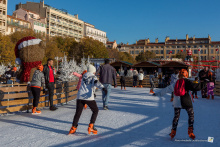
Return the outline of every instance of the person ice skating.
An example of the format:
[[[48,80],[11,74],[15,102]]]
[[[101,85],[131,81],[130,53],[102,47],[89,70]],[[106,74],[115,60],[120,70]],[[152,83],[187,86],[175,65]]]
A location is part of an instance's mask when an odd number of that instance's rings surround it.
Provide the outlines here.
[[[120,79],[121,89],[122,91],[124,86],[124,90],[126,90],[125,83],[125,72],[126,71],[122,70],[120,72]]]
[[[45,78],[46,86],[49,92],[50,109],[52,111],[54,111],[58,109],[58,108],[53,105],[53,100],[54,92],[55,86],[54,88],[55,80],[53,65],[53,59],[49,59],[48,58],[47,63],[48,64],[44,65],[44,69],[43,71]]]
[[[192,93],[192,97],[197,99],[198,99],[197,92],[198,91],[193,91]],[[193,83],[199,83],[198,80],[199,82],[199,78],[197,77],[195,77],[195,81],[194,79]],[[195,94],[195,97],[194,96]]]
[[[150,93],[154,93],[154,87],[155,87],[154,83],[154,79],[155,75],[151,74],[150,74],[149,78],[151,87],[150,92]]]
[[[179,69],[175,70],[174,74],[171,75],[171,83],[170,81],[171,84],[176,83],[176,82],[178,79],[179,74],[179,70],[177,70]],[[174,98],[174,93],[172,92],[171,96],[171,100],[170,101],[172,102]]]
[[[160,91],[160,92],[155,93],[154,95],[158,96],[162,96],[166,94],[167,93],[175,91],[174,92],[174,99],[173,103],[174,109],[174,116],[172,125],[172,129],[170,135],[171,139],[173,139],[175,137],[181,109],[185,109],[187,111],[188,115],[188,134],[191,139],[195,139],[195,136],[193,132],[194,128],[193,123],[194,125],[194,112],[191,98],[189,92],[190,91],[197,91],[201,90],[201,84],[199,83],[194,83],[187,79],[188,78],[188,74],[187,70],[183,69],[179,71],[179,81],[178,79],[176,83],[174,83]]]
[[[100,67],[97,72],[97,75],[100,75],[99,81],[100,79],[100,81],[107,90],[107,95],[103,90],[102,92],[103,108],[105,110],[109,110],[108,104],[110,96],[112,84],[113,83],[112,80],[114,81],[114,88],[118,87],[117,86],[116,73],[114,68],[110,65],[110,61],[109,59],[105,59],[105,65],[100,66]]]
[[[142,83],[144,78],[143,71],[139,71],[141,72],[138,74],[139,83],[139,87],[143,88],[143,83]]]
[[[77,72],[73,72],[73,75],[79,78],[79,80],[77,85],[77,89],[79,92],[79,88],[80,88],[83,75],[88,71],[86,70],[84,70],[82,74],[78,74]],[[87,105],[85,103],[84,108],[87,109]]]
[[[41,114],[41,111],[37,109],[40,97],[41,87],[43,87],[43,93],[45,93],[45,81],[43,71],[43,67],[44,69],[43,65],[39,65],[37,68],[37,69],[34,73],[33,77],[32,78],[31,85],[31,89],[33,97],[33,105],[32,114]]]
[[[94,87],[96,87],[103,90],[106,94],[107,92],[107,91],[101,83],[100,83],[95,75],[96,71],[96,69],[93,65],[89,65],[87,69],[87,73],[86,73],[83,75],[81,85],[77,95],[77,99],[76,110],[72,125],[71,130],[70,128],[69,134],[73,134],[76,132],[78,124],[83,108],[83,107],[86,103],[90,108],[92,112],[93,112],[91,117],[90,122],[88,129],[88,133],[91,134],[89,133],[97,134],[98,132],[96,128],[94,126],[98,113],[99,110],[98,109],[96,102],[94,98]]]
[[[210,71],[209,70],[208,76],[208,80],[209,80],[207,84],[207,99],[210,99],[210,95],[211,95],[213,100],[214,100],[214,90],[215,84],[214,83],[215,79],[212,72]]]
[[[133,73],[133,87],[135,87],[136,89],[137,86],[138,74],[137,70],[134,70]]]
[[[202,98],[207,98],[207,83],[209,70],[208,67],[205,67],[204,69],[199,72],[199,78],[202,86],[201,95],[202,93]]]

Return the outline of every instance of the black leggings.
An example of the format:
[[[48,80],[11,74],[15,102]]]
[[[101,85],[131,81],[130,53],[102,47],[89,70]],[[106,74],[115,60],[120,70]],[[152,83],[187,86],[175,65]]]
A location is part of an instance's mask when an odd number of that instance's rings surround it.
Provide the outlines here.
[[[174,108],[174,116],[172,125],[172,129],[175,130],[177,129],[177,127],[180,115],[181,108]],[[194,121],[194,113],[193,108],[186,108],[188,109],[184,109],[187,111],[188,115],[188,127],[193,127]]]
[[[125,87],[125,77],[121,77],[120,82],[121,83],[121,87]]]
[[[84,105],[87,104],[90,108],[93,113],[92,114],[90,121],[91,124],[94,124],[98,115],[99,108],[98,110],[98,108],[95,100],[91,101],[81,100],[77,100],[77,105],[75,115],[73,121],[72,126],[75,126],[75,128],[78,124],[81,114],[83,110]]]
[[[33,107],[37,107],[39,102],[40,96],[41,88],[33,87],[31,87],[31,89],[33,97]]]

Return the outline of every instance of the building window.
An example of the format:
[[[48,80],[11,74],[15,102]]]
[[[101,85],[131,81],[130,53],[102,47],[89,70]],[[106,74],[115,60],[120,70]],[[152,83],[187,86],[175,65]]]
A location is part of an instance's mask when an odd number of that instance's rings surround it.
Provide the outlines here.
[[[163,48],[163,46],[160,47]]]
[[[214,50],[212,48],[211,50],[211,54],[214,54]]]
[[[172,54],[175,54],[175,50],[172,50]]]
[[[135,51],[135,54],[139,54],[139,51]]]
[[[198,50],[196,48],[194,51],[194,54],[197,54],[198,52]]]
[[[194,48],[197,48],[197,46],[194,46]]]
[[[180,46],[177,46],[177,48],[180,48]]]
[[[164,51],[162,50],[159,52],[162,54],[164,54]]]
[[[191,46],[188,46],[188,48],[191,48]]]
[[[201,50],[200,53],[203,54],[203,50]]]
[[[215,46],[211,45],[212,48]]]
[[[170,52],[170,50],[166,50],[166,54],[169,54]]]
[[[159,54],[159,51],[157,50],[154,52],[157,54]]]

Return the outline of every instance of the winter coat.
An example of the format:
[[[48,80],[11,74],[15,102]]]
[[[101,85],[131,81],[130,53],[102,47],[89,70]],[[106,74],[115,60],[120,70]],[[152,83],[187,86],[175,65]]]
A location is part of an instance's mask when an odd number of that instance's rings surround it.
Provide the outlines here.
[[[187,79],[183,79],[185,80],[185,88],[186,92],[184,96],[175,96],[175,93],[174,96],[173,104],[174,108],[183,108],[181,109],[191,108],[193,107],[191,97],[189,93],[189,91],[197,91],[201,90],[201,83],[194,83],[191,81]],[[155,94],[159,96],[163,96],[167,93],[169,93],[174,92],[174,88],[176,83],[172,83],[172,84],[165,88],[160,91],[161,92],[159,92]]]
[[[139,73],[138,75],[138,79],[141,80],[143,80],[144,76],[143,73]]]
[[[96,74],[98,75],[99,73],[100,75],[99,79],[102,84],[112,84],[112,80],[114,81],[114,85],[117,86],[116,76],[116,72],[114,68],[109,64],[107,64],[100,66],[100,68],[98,70]]]
[[[199,79],[202,81],[206,81],[204,80],[208,79],[208,75],[209,71],[207,71],[201,70],[199,73]]]
[[[11,78],[16,76],[14,71],[10,70],[5,72],[5,76],[7,80],[10,80]]]
[[[47,64],[45,65],[44,66],[43,72],[44,74],[46,84],[48,84],[50,80],[49,77],[50,73],[50,69],[48,65]],[[54,69],[51,65],[51,67],[53,71],[53,75],[54,73]],[[55,80],[55,74],[54,76],[54,82]]]
[[[82,78],[82,74],[79,74],[75,72],[73,72],[73,75],[79,78],[79,80],[77,86],[77,90],[79,90],[81,85]]]
[[[32,88],[33,87],[40,87],[38,88],[43,87],[44,90],[45,88],[45,80],[43,72],[39,71],[41,70],[36,70],[33,75],[31,83]]]
[[[172,74],[171,77],[171,82],[169,83],[173,84],[171,83],[176,83],[176,82],[178,79],[179,74]]]
[[[149,78],[151,84],[154,84],[154,78],[155,76],[154,75],[150,75]]]
[[[88,72],[84,74],[82,78],[81,85],[78,92],[77,97],[77,99],[90,101],[94,100],[94,87],[96,87],[100,89],[104,88],[104,86],[100,83],[95,75],[89,72]]]

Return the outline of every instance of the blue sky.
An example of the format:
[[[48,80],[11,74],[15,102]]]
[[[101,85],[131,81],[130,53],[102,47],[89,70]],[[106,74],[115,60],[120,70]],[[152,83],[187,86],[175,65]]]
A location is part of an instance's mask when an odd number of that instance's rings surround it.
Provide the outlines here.
[[[220,41],[220,0],[135,0],[66,0],[45,0],[45,3],[53,7],[61,9],[65,9],[71,14],[78,14],[80,19],[94,25],[98,29],[105,30],[110,41],[116,40],[118,44],[121,42],[125,43],[129,42],[129,44],[133,43],[140,39],[150,38],[151,43],[155,41],[155,38],[159,38],[159,42],[164,41],[165,37],[168,36],[173,39],[178,38],[184,39],[187,33],[191,37],[208,37],[208,33],[212,37],[212,41]],[[15,5],[20,2],[25,4],[27,0],[8,0],[8,13],[10,16],[15,9]],[[41,0],[28,0],[31,1],[38,2]]]

